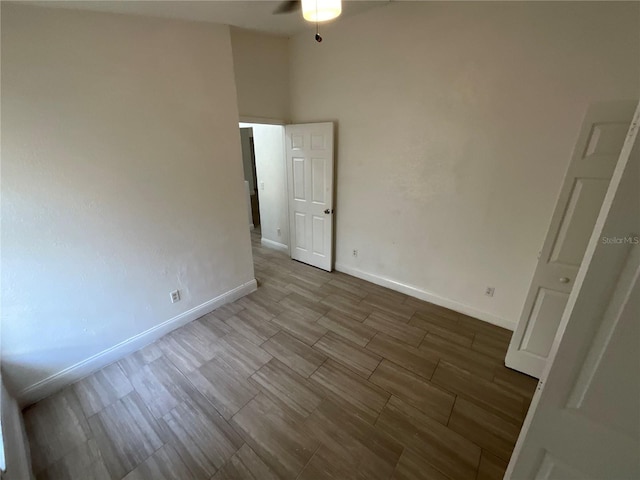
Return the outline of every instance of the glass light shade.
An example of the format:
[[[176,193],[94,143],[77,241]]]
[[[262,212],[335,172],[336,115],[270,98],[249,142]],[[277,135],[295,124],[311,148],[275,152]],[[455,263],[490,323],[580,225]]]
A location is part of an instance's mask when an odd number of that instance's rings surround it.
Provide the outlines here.
[[[302,4],[303,18],[308,21],[313,22],[322,22],[337,18],[341,13],[342,9],[341,0],[302,0]]]

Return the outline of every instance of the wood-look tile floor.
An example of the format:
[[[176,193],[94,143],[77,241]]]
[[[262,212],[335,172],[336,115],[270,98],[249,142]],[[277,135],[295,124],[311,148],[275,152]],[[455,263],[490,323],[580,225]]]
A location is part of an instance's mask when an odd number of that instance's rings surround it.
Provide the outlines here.
[[[260,246],[259,235],[252,235],[258,291],[174,331],[153,344],[24,410],[34,470],[38,478],[55,479],[313,479],[501,479],[537,383],[534,379],[504,368],[503,361],[511,332],[340,273],[327,273],[290,260],[286,255]]]

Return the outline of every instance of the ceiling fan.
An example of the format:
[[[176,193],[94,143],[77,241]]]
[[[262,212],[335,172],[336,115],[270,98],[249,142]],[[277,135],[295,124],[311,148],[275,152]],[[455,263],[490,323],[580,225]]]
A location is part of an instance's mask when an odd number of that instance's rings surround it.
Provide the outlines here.
[[[274,11],[273,14],[287,14],[301,9],[301,0],[286,0],[282,1]]]
[[[318,28],[318,23],[334,19],[340,15],[342,10],[342,0],[283,0],[274,11],[273,14],[288,14],[297,11],[301,9],[305,20],[316,23],[316,31],[315,38],[317,42],[322,42],[322,38],[319,33]]]
[[[304,19],[311,22],[324,22],[336,18],[341,14],[342,8],[342,4],[341,0],[283,0],[273,12],[275,14],[288,14],[302,9]]]

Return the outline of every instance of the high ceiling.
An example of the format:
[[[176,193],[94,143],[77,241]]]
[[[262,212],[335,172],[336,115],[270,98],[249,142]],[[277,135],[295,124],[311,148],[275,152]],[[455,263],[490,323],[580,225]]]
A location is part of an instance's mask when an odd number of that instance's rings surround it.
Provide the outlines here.
[[[82,0],[78,1],[34,1],[29,3],[48,7],[87,10],[116,13],[134,14],[188,20],[220,23],[273,34],[289,36],[302,31],[306,28],[311,28],[308,22],[304,22],[300,10],[289,14],[274,15],[273,12],[280,2],[271,0],[203,0],[199,1],[187,0],[152,1],[148,0],[130,1]],[[371,8],[387,4],[391,0],[343,0],[343,16],[353,15]]]

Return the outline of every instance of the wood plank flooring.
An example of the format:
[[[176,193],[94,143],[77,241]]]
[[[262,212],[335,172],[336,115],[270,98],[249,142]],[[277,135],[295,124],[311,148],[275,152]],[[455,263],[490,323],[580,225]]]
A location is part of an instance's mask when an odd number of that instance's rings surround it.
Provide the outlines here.
[[[302,479],[489,480],[502,478],[536,385],[536,380],[503,367],[503,359],[512,332],[338,272],[328,273],[290,260],[286,255],[260,246],[260,235],[252,235],[258,291],[174,331],[154,343],[24,410],[35,476],[45,479],[124,479],[129,480],[154,479]]]

